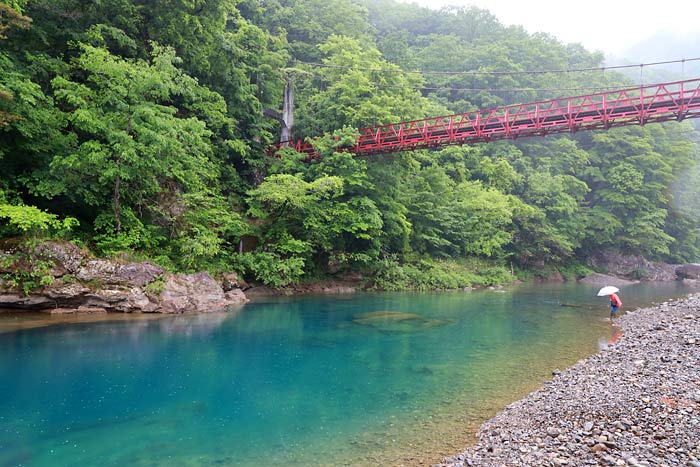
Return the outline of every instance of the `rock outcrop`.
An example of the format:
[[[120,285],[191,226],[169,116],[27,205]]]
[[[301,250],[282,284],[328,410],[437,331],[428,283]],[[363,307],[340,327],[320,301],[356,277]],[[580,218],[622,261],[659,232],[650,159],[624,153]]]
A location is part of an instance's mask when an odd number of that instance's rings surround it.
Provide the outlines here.
[[[633,280],[664,281],[672,281],[677,279],[676,272],[678,265],[669,264],[650,261],[641,256],[631,255],[624,255],[618,252],[610,251],[603,251],[598,254],[590,257],[587,264],[597,270],[605,270],[610,274],[618,277],[622,277]]]
[[[609,285],[622,286],[641,281],[668,281],[679,280],[689,286],[700,287],[700,263],[692,263],[679,265],[654,262],[648,260],[640,256],[626,256],[619,253],[609,251],[600,253],[588,259],[588,265],[596,269],[608,271],[609,274],[594,273],[579,280],[579,282],[600,285]]]
[[[165,282],[163,291],[160,295],[161,303],[161,313],[181,313],[190,310],[225,311],[233,303],[239,303],[247,301],[241,289],[231,289],[226,292],[206,271],[194,274],[169,275]]]
[[[620,287],[640,282],[638,281],[634,281],[621,278],[605,274],[597,273],[593,273],[579,280],[578,282],[587,284],[604,286],[605,285],[610,285]]]
[[[76,277],[79,280],[84,282],[95,281],[101,281],[107,284],[126,285],[130,285],[142,287],[154,281],[164,273],[163,269],[148,262],[132,263],[121,264],[113,261],[102,259],[90,259],[77,270]]]
[[[691,263],[680,266],[676,269],[676,273],[679,278],[683,279],[700,280],[700,263]]]
[[[0,308],[45,311],[59,310],[63,312],[113,312],[172,313],[225,311],[243,304],[248,301],[238,284],[235,273],[225,275],[224,282],[226,290],[207,272],[192,274],[171,274],[150,262],[123,262],[93,258],[74,245],[66,242],[46,242],[37,246],[32,254],[51,265],[45,273],[51,284],[27,294],[13,285],[9,280],[0,280]],[[14,265],[9,260],[18,251],[0,251],[2,273],[11,275],[17,272],[14,268],[31,267],[21,260],[15,260]]]

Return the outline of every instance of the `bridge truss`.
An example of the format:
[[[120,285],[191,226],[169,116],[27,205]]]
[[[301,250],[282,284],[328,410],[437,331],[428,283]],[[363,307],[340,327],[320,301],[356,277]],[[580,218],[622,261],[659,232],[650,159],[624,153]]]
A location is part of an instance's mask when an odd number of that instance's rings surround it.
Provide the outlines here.
[[[404,122],[360,129],[357,145],[344,149],[359,156],[364,156],[422,149],[437,148],[450,145],[459,145],[536,136],[584,130],[607,129],[614,127],[696,118],[700,117],[700,78],[628,88],[600,93],[501,107],[492,109]],[[298,141],[281,142],[278,148],[291,147],[311,157],[318,157],[309,141]]]

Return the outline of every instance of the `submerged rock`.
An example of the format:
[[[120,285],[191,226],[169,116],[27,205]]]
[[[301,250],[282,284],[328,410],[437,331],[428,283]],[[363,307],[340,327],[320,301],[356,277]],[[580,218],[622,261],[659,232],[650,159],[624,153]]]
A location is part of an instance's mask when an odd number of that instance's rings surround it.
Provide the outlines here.
[[[385,332],[412,332],[424,329],[447,325],[453,323],[448,320],[429,319],[416,314],[410,313],[391,311],[375,311],[370,312],[355,314],[352,320],[355,324],[372,327]]]
[[[422,317],[416,314],[392,311],[375,311],[373,312],[366,312],[353,315],[353,321],[358,322],[368,323],[386,321],[393,321],[418,320],[424,319]]]

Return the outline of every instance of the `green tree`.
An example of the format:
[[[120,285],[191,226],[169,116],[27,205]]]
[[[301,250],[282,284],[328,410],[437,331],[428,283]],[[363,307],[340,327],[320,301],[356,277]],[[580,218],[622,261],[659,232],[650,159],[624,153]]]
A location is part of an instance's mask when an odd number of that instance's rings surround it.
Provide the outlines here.
[[[316,70],[316,77],[300,89],[298,110],[300,131],[304,134],[317,135],[347,126],[355,128],[392,123],[434,115],[438,115],[445,110],[424,99],[418,91],[411,88],[421,84],[420,77],[403,74],[396,65],[390,64],[384,60],[378,50],[371,48],[363,48],[360,42],[348,37],[332,36],[318,48],[326,57],[323,61],[328,67]],[[381,73],[370,71],[374,69],[388,69],[397,73]],[[324,91],[318,92],[319,86]]]
[[[594,165],[588,171],[588,184],[591,188],[589,201],[592,205],[590,231],[588,238],[589,247],[593,249],[595,245],[617,247],[624,251],[656,257],[669,253],[669,245],[674,239],[664,232],[668,202],[666,191],[672,177],[672,164],[654,149],[643,128],[632,128],[593,134],[591,139],[595,144],[591,150]]]
[[[0,40],[7,38],[7,33],[13,29],[24,29],[28,28],[32,18],[30,18],[21,14],[21,11],[17,2],[0,2]]]
[[[19,9],[17,5],[9,5],[5,3],[0,3],[0,40],[7,39],[7,33],[13,29],[25,29],[29,27],[31,19],[20,14]],[[0,128],[7,126],[11,120],[17,119],[17,115],[0,108]],[[0,105],[4,106],[13,99],[13,94],[6,89],[4,83],[0,83]],[[3,53],[0,57],[3,61],[7,60],[7,56]],[[4,63],[2,69],[4,75],[8,64]]]
[[[199,98],[196,82],[175,67],[176,58],[172,50],[155,46],[152,61],[124,60],[112,55],[105,49],[81,44],[82,54],[73,62],[73,75],[87,77],[84,81],[58,77],[52,80],[56,96],[68,114],[69,128],[77,142],[72,150],[54,157],[50,167],[51,178],[39,184],[40,191],[49,195],[65,195],[79,203],[96,208],[95,228],[104,233],[103,244],[110,251],[126,248],[153,247],[154,227],[163,228],[165,237],[178,238],[182,245],[180,255],[205,256],[216,252],[216,236],[232,230],[243,231],[236,213],[227,213],[210,186],[216,186],[217,168],[211,159],[212,152],[211,133],[204,122],[186,110],[198,104],[189,100]],[[217,212],[216,226],[211,219],[206,224],[192,211]],[[184,100],[189,103],[178,108],[173,104]]]
[[[330,36],[335,35],[351,37],[363,43],[371,43],[371,27],[367,20],[367,9],[350,0],[269,0],[264,2],[262,9],[257,5],[250,5],[252,0],[246,0],[241,6],[247,17],[274,34],[284,34],[289,45],[289,49],[292,57],[298,60],[316,62],[323,56],[317,47],[326,41]]]

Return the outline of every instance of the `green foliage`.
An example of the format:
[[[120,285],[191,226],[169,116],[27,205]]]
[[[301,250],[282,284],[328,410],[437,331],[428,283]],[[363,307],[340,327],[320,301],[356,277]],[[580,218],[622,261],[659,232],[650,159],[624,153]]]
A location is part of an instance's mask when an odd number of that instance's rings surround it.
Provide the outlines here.
[[[388,0],[230,0],[158,2],[139,0],[15,0],[0,4],[0,237],[20,235],[34,239],[71,233],[102,255],[152,260],[171,271],[224,271],[238,267],[248,278],[278,287],[311,277],[358,272],[373,275],[375,287],[386,289],[445,289],[509,281],[504,265],[573,277],[585,272],[586,257],[602,248],[673,261],[697,261],[700,254],[700,218],[696,213],[700,160],[697,132],[688,123],[670,123],[358,158],[345,150],[355,145],[362,127],[564,96],[558,89],[612,86],[630,83],[614,71],[555,74],[410,73],[410,69],[443,72],[594,68],[603,65],[603,55],[513,26],[506,27],[485,9],[451,7],[436,11]],[[320,157],[312,161],[286,147],[277,159],[266,155],[280,123],[264,116],[281,111],[283,90],[288,83],[295,90],[295,132],[310,138]],[[16,283],[41,284],[47,266],[39,263]]]
[[[318,49],[318,45],[326,41],[328,37],[334,34],[353,38],[365,41],[371,40],[369,35],[371,27],[367,20],[367,10],[350,0],[276,0],[261,2],[247,0],[243,5],[248,18],[255,20],[271,32],[284,31],[292,55],[300,60],[317,61],[321,55]],[[258,3],[264,5],[263,9],[259,9]],[[255,2],[255,7],[251,6]]]
[[[297,282],[303,277],[305,262],[304,258],[298,256],[282,257],[279,253],[272,251],[256,251],[237,255],[233,260],[233,266],[241,273],[261,282],[266,285],[274,287],[282,287]]]
[[[20,5],[14,0],[0,3],[0,40],[7,38],[7,33],[13,29],[24,29],[28,28],[31,22],[31,18],[22,15],[21,12]]]
[[[581,263],[577,261],[570,261],[557,267],[558,270],[566,281],[574,281],[587,276],[594,272],[592,269]]]
[[[239,213],[232,212],[223,198],[206,192],[197,192],[183,195],[182,199],[185,207],[184,213],[175,220],[174,227],[176,238],[174,242],[175,256],[182,268],[189,271],[207,269],[209,264],[215,263],[217,258],[225,255],[224,249],[226,245],[235,244],[240,237],[250,231],[248,224],[244,221]]]
[[[131,209],[124,209],[122,213],[121,229],[117,231],[113,216],[109,213],[103,213],[97,216],[94,222],[94,232],[93,239],[98,253],[107,256],[115,256],[129,251],[150,250],[156,250],[166,238],[159,233],[160,229],[152,225],[144,225]]]
[[[318,134],[335,130],[347,126],[356,128],[389,123],[445,113],[445,109],[423,98],[418,91],[410,88],[422,84],[419,76],[400,73],[399,67],[384,60],[378,50],[370,47],[364,47],[358,40],[343,36],[331,35],[325,43],[319,46],[319,50],[327,57],[322,61],[329,67],[318,69],[310,81],[300,83],[299,100],[300,119],[298,124],[304,134]],[[397,72],[377,74],[364,69],[389,69]],[[352,70],[348,67],[359,67]]]
[[[38,241],[31,239],[20,244],[6,255],[0,255],[0,267],[5,271],[10,271],[3,274],[3,279],[7,281],[11,287],[19,289],[27,296],[32,290],[46,287],[50,285],[54,282],[54,277],[51,273],[51,270],[54,265],[54,261],[44,256],[38,248]]]
[[[55,107],[53,99],[45,94],[40,85],[32,80],[30,74],[19,65],[14,56],[0,50],[0,172],[3,176],[4,188],[20,191],[28,191],[36,196],[45,197],[45,193],[35,189],[37,183],[46,177],[47,168],[52,154],[60,153],[72,144],[72,137],[61,131],[65,121],[62,112]]]
[[[144,286],[144,290],[146,293],[157,297],[161,295],[164,290],[165,282],[165,276],[166,275],[162,274]]]
[[[35,237],[52,233],[60,237],[64,235],[79,224],[76,218],[68,217],[61,220],[57,215],[43,211],[34,206],[16,205],[4,204],[0,203],[0,220],[4,220],[0,225],[0,236],[28,235]]]
[[[669,246],[674,240],[664,230],[668,212],[668,201],[666,192],[673,177],[673,164],[656,151],[650,138],[645,138],[645,128],[632,128],[593,135],[592,139],[596,144],[592,150],[592,161],[601,165],[588,171],[586,179],[592,189],[588,198],[594,206],[595,215],[603,224],[591,225],[590,230],[596,233],[595,240],[599,245],[616,247],[627,253],[640,254],[655,258],[669,254]],[[595,237],[588,235],[586,244]]]
[[[409,290],[425,291],[432,290],[453,290],[476,286],[483,286],[507,283],[512,280],[509,271],[504,267],[478,260],[457,262],[446,260],[438,261],[425,258],[412,263],[402,263],[396,256],[383,258],[371,265],[371,279],[367,284],[371,289],[392,291]]]

